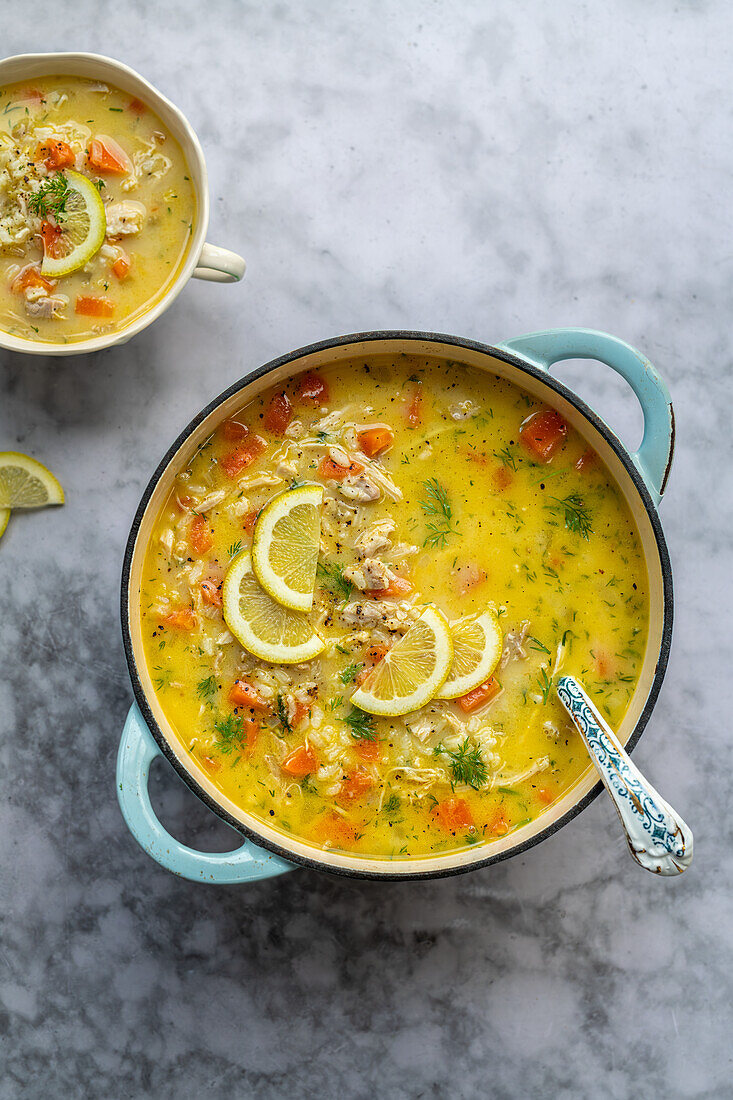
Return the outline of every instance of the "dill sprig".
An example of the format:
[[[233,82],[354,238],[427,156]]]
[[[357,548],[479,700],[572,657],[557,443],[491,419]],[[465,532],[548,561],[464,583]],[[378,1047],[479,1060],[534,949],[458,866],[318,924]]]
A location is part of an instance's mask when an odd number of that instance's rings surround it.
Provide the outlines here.
[[[67,201],[71,193],[65,176],[61,172],[45,180],[37,192],[28,195],[28,207],[34,213],[43,218],[53,215],[57,222],[63,221]]]
[[[471,746],[470,738],[466,737],[462,743],[454,750],[448,750],[440,743],[433,751],[435,755],[444,755],[448,757],[451,774],[454,783],[463,783],[477,790],[487,782],[487,766],[482,757],[480,748],[476,745]]]
[[[339,678],[343,684],[353,683],[358,674],[363,667],[363,663],[354,663],[344,668],[339,675]]]
[[[548,498],[553,502],[544,506],[548,509],[564,516],[565,527],[570,531],[578,534],[583,538],[587,540],[592,530],[590,515],[581,497],[577,494],[571,494],[563,499],[555,497]]]
[[[533,636],[528,636],[527,646],[531,649],[549,655],[550,651],[540,640]]]
[[[216,691],[217,685],[215,677],[213,675],[199,681],[197,685],[197,694],[200,699],[208,698]]]
[[[376,740],[377,735],[374,726],[374,721],[373,716],[352,706],[351,712],[346,716],[344,720],[349,727],[352,737],[356,740],[364,740],[371,741]]]
[[[229,546],[227,552],[231,559],[233,558],[241,552],[242,548],[242,542],[238,540]]]
[[[317,574],[323,586],[329,590],[334,597],[344,600],[348,599],[352,588],[351,582],[344,577],[344,567],[337,562],[324,563],[318,561],[317,568]]]
[[[217,747],[223,754],[229,754],[241,743],[244,737],[243,722],[242,718],[230,713],[225,718],[215,721],[214,726],[220,738],[215,742]]]
[[[432,548],[445,547],[448,535],[457,533],[453,526],[453,512],[446,488],[434,477],[422,483],[427,497],[419,503],[429,521],[426,525],[428,532],[422,546]]]
[[[515,471],[517,470],[517,464],[515,456],[513,455],[508,446],[506,446],[497,452],[494,452],[496,458],[500,460],[503,464],[505,466]]]
[[[540,672],[538,682],[538,686],[542,696],[542,702],[544,706],[548,701],[549,695],[553,685],[553,677],[549,676],[545,667],[543,667]]]
[[[277,717],[280,723],[287,732],[292,732],[292,726],[288,718],[286,704],[282,693],[277,693],[276,711]]]
[[[400,808],[401,804],[399,796],[393,792],[385,801],[382,807],[382,812],[389,814],[396,813]]]

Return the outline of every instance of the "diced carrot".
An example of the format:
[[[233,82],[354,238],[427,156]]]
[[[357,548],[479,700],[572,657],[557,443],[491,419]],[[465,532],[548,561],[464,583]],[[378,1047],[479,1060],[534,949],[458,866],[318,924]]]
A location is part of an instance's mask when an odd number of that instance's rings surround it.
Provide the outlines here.
[[[220,587],[213,580],[205,579],[200,584],[202,598],[205,603],[211,606],[218,607],[222,607],[222,595]]]
[[[290,719],[291,726],[293,730],[297,729],[304,720],[310,713],[311,707],[308,703],[295,696],[294,701],[293,713]]]
[[[374,785],[374,778],[366,772],[360,769],[349,774],[342,783],[337,796],[339,801],[347,804],[356,801],[364,796]]]
[[[411,384],[413,388],[408,394],[408,399],[404,411],[405,417],[408,427],[413,428],[419,426],[422,420],[422,414],[423,392],[421,382],[416,382]]]
[[[194,553],[200,556],[206,553],[213,545],[213,538],[209,524],[204,515],[196,515],[192,521],[189,532],[189,543]]]
[[[255,746],[258,737],[261,732],[261,727],[258,722],[248,718],[242,717],[242,743],[247,755],[250,755]]]
[[[473,829],[475,825],[471,810],[465,800],[458,798],[450,798],[437,804],[433,810],[445,831],[453,833]]]
[[[533,414],[524,421],[520,428],[519,436],[522,442],[531,453],[542,462],[546,463],[550,461],[567,436],[567,426],[563,419],[554,409],[546,408]]]
[[[317,769],[318,765],[318,761],[312,749],[303,744],[295,749],[286,757],[281,766],[282,770],[295,777],[302,777],[311,773]]]
[[[284,434],[293,417],[293,406],[286,393],[282,391],[273,395],[264,414],[263,422],[266,429],[275,434],[280,435]]]
[[[505,815],[503,810],[499,810],[494,816],[489,824],[489,831],[494,835],[502,835],[509,831],[510,824]]]
[[[394,434],[389,428],[383,427],[373,427],[358,433],[358,438],[361,449],[368,457],[375,457],[390,448],[394,440]]]
[[[43,247],[44,255],[53,258],[57,258],[59,254],[59,248],[58,243],[62,235],[61,228],[46,220],[41,223],[40,231],[43,243]]]
[[[594,467],[596,464],[598,456],[592,449],[588,448],[584,452],[578,459],[575,464],[575,469],[579,471],[586,471]]]
[[[107,135],[98,134],[90,141],[87,152],[87,159],[89,167],[94,171],[105,174],[122,175],[128,174],[132,168],[132,163],[127,153],[115,140]]]
[[[356,843],[357,837],[355,828],[338,814],[333,811],[329,811],[315,823],[313,831],[314,839],[324,844],[328,843],[338,848],[350,848]]]
[[[217,773],[221,768],[222,765],[220,761],[209,755],[204,755],[200,757],[202,763],[208,772]]]
[[[301,401],[308,402],[318,405],[324,405],[328,403],[330,396],[329,385],[318,375],[307,371],[305,374],[301,375],[297,382],[296,391],[297,398]]]
[[[42,92],[38,89],[34,87],[29,87],[20,92],[18,98],[24,101],[34,101],[37,103],[45,102],[45,98]]]
[[[218,459],[228,478],[234,479],[262,453],[267,449],[267,443],[260,435],[250,435],[242,445]]]
[[[37,145],[35,157],[39,160],[44,160],[47,170],[53,170],[73,166],[75,162],[75,155],[70,145],[66,142],[51,137]]]
[[[555,793],[550,789],[546,787],[538,788],[538,798],[544,803],[549,805],[555,800]]]
[[[364,666],[356,678],[356,684],[362,684],[376,664],[383,660],[386,655],[389,651],[389,647],[381,643],[375,643],[369,646],[365,654]]]
[[[32,265],[29,265],[20,271],[13,281],[11,288],[14,293],[22,293],[29,287],[36,287],[43,288],[49,295],[53,289],[55,284],[42,276],[39,270]]]
[[[250,710],[266,713],[271,711],[271,707],[268,701],[250,684],[244,680],[236,680],[229,691],[228,698],[230,702],[236,706],[240,706]]]
[[[129,273],[131,268],[131,261],[129,255],[123,252],[115,261],[111,266],[111,269],[116,278],[121,281],[125,279]]]
[[[342,466],[335,462],[331,457],[327,455],[322,460],[317,471],[321,477],[326,480],[330,480],[343,481],[347,476],[357,474],[363,471],[364,466],[356,462],[352,462],[347,466]]]
[[[197,624],[197,618],[193,611],[189,608],[179,608],[162,617],[161,624],[165,627],[186,631],[190,631],[196,628]]]
[[[500,491],[502,491],[510,486],[513,480],[510,472],[503,464],[494,472],[493,479],[495,487]]]
[[[75,312],[80,315],[95,317],[111,318],[114,314],[114,304],[112,300],[103,296],[90,296],[80,295],[76,297],[75,308]]]
[[[603,680],[608,680],[612,677],[615,663],[610,655],[604,650],[594,649],[594,663],[597,674]]]
[[[246,533],[250,535],[252,534],[257,519],[262,509],[254,509],[245,514],[243,521],[243,527]]]
[[[367,589],[365,594],[371,598],[397,598],[410,593],[413,589],[412,583],[407,579],[396,575],[390,581],[387,587],[383,589]]]
[[[501,690],[501,683],[492,675],[488,680],[456,700],[461,709],[466,713],[470,713],[489,702],[497,696]]]
[[[231,442],[240,442],[248,436],[249,430],[246,426],[234,420],[228,420],[222,424],[220,430],[224,439]]]
[[[147,108],[145,104],[135,96],[128,104],[128,109],[138,116],[144,114]]]
[[[366,762],[378,762],[381,758],[381,753],[382,749],[381,742],[377,740],[365,740],[363,739],[355,742],[353,747],[356,754],[360,759]]]

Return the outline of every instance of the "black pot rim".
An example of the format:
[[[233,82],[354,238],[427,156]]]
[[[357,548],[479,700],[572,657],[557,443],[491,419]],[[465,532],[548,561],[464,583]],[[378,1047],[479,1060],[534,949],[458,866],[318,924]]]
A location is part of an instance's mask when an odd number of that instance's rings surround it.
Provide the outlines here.
[[[519,855],[552,836],[577,816],[596,798],[603,788],[600,779],[584,797],[559,818],[538,833],[514,847],[463,866],[421,872],[413,863],[411,870],[386,872],[335,866],[294,852],[273,842],[233,817],[206,792],[178,760],[153,715],[137,669],[129,625],[129,582],[133,555],[143,516],[158,481],[174,456],[198,425],[229,397],[278,368],[313,354],[350,344],[395,340],[436,343],[481,353],[505,362],[541,382],[573,405],[603,437],[623,465],[640,497],[651,524],[659,555],[663,588],[663,617],[660,650],[650,690],[644,707],[625,747],[631,753],[644,731],[659,695],[669,659],[673,624],[673,584],[670,558],[658,513],[645,482],[631,460],[629,452],[598,415],[570,388],[547,372],[502,348],[447,334],[407,330],[376,330],[344,335],[307,345],[272,360],[236,381],[206,405],[186,426],[163,456],[144,491],[134,517],[124,555],[121,580],[121,620],[124,649],[135,699],[149,729],[161,752],[186,784],[214,814],[247,839],[289,862],[315,870],[354,878],[393,881],[436,879],[477,870]]]

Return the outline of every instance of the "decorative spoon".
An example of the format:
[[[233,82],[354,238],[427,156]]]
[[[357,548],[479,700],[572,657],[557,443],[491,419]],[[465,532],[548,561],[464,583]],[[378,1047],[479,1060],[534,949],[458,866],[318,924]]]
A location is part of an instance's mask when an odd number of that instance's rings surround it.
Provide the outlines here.
[[[645,869],[659,875],[668,876],[681,874],[689,867],[693,857],[693,835],[688,825],[657,792],[638,770],[579,682],[572,676],[561,676],[556,685],[557,695],[581,734],[593,762],[617,810],[632,857]]]

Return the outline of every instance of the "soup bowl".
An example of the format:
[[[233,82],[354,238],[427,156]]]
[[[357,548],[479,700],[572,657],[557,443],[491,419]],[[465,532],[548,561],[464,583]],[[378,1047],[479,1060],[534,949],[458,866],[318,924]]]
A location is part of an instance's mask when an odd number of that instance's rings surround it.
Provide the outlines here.
[[[237,884],[275,875],[300,865],[340,874],[377,879],[431,878],[469,871],[514,856],[550,836],[580,812],[602,789],[591,764],[574,785],[542,814],[509,834],[464,849],[394,860],[324,849],[271,825],[234,804],[214,784],[209,775],[176,736],[156,695],[143,651],[140,598],[143,561],[156,519],[175,479],[216,427],[264,390],[309,370],[376,354],[407,354],[461,363],[508,380],[555,409],[596,450],[614,478],[637,526],[649,579],[650,615],[648,638],[639,680],[617,735],[630,750],[643,732],[659,692],[668,660],[673,614],[672,579],[668,554],[657,510],[668,479],[674,444],[674,418],[669,393],[657,372],[641,353],[610,335],[586,329],[561,329],[535,333],[493,347],[452,336],[419,332],[371,332],[339,337],[299,349],[262,366],[227,389],[196,416],[170,447],[148,484],[134,519],[124,558],[121,595],[122,633],[135,699],[122,734],[117,763],[118,796],[125,821],[142,847],[165,868],[190,880]],[[163,755],[201,800],[244,839],[235,852],[201,853],[179,843],[162,827],[154,812],[148,792],[149,769],[156,756]],[[598,359],[625,378],[635,393],[644,413],[644,437],[637,452],[629,452],[609,427],[571,389],[549,373],[551,366],[564,359]]]
[[[130,323],[113,332],[64,344],[30,340],[0,330],[0,348],[28,354],[62,356],[85,354],[125,343],[155,321],[174,301],[191,278],[227,283],[240,281],[245,271],[245,261],[235,253],[206,242],[210,210],[207,170],[202,149],[195,132],[181,111],[139,74],[121,62],[105,56],[86,53],[44,53],[11,56],[0,61],[0,86],[46,76],[67,75],[108,82],[148,104],[182,147],[195,191],[196,207],[189,247],[176,277],[164,294],[154,299],[148,309]]]

